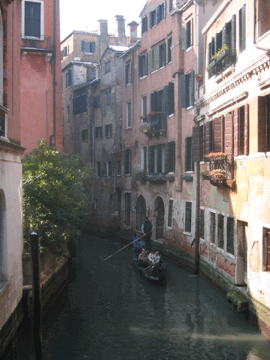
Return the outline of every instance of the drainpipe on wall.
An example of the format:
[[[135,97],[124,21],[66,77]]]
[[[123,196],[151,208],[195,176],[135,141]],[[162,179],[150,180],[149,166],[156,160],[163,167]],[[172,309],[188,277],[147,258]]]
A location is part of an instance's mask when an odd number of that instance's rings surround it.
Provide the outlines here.
[[[53,7],[53,54],[52,58],[53,64],[53,133],[50,137],[50,146],[55,146],[56,140],[55,142],[56,128],[56,88],[57,84],[56,79],[56,0],[54,0]],[[51,140],[54,139],[54,141]]]

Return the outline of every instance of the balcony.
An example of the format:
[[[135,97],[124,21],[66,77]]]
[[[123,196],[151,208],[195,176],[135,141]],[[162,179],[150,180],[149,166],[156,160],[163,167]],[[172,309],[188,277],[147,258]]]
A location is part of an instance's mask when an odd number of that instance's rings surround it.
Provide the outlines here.
[[[201,174],[204,180],[210,180],[211,185],[218,186],[233,187],[235,182],[234,179],[234,157],[232,154],[218,153],[210,153],[204,156],[205,162],[209,162],[209,170],[208,170]]]
[[[146,180],[153,183],[166,183],[168,181],[174,181],[174,176],[172,175],[168,175],[160,173],[151,173],[147,175],[146,176]]]
[[[53,44],[52,37],[50,36],[44,36],[44,37],[40,39],[36,38],[22,38],[21,46],[21,50],[24,56],[28,53],[43,54],[45,57],[47,61],[49,61],[52,55],[53,51]]]
[[[162,112],[152,112],[147,115],[141,117],[142,122],[141,127],[143,133],[150,139],[154,137],[159,137],[160,135],[164,135],[166,134],[167,124],[167,120],[165,114]]]
[[[225,45],[224,45],[222,49],[220,49],[213,57],[212,55],[212,59],[207,68],[210,77],[215,76],[213,75],[218,75],[231,66],[235,64],[236,59],[235,52],[230,49]]]

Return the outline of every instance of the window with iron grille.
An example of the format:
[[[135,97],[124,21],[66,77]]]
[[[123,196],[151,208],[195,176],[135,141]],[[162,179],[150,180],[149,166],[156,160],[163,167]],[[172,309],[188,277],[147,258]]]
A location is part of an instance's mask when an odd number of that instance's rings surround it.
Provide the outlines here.
[[[210,212],[210,242],[214,244],[215,244],[216,230],[216,214],[212,212]]]
[[[173,211],[173,199],[171,199],[169,200],[168,215],[168,227],[172,228],[170,227],[172,227]]]
[[[218,243],[218,247],[222,249],[224,248],[224,216],[222,214],[218,214],[218,232],[217,237]]]
[[[227,217],[227,252],[234,255],[234,218],[230,217]]]
[[[191,233],[192,221],[192,202],[186,202],[185,211],[185,232],[187,233]]]
[[[204,217],[205,212],[204,209],[200,209],[200,238],[203,239],[204,239],[204,231],[205,225],[204,227],[205,223],[205,215]]]

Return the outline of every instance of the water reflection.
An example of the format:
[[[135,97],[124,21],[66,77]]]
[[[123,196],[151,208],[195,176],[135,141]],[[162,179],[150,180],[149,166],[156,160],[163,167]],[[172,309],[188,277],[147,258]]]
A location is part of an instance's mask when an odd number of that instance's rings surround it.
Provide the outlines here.
[[[117,360],[136,360],[140,359],[151,360],[228,360],[269,360],[269,344],[261,334],[248,322],[242,314],[237,313],[233,306],[220,294],[201,278],[193,275],[170,262],[167,279],[163,284],[154,284],[141,277],[132,267],[132,255],[127,248],[107,261],[103,260],[121,248],[122,244],[93,238],[81,241],[77,259],[72,263],[69,285],[62,297],[55,303],[54,307],[44,320],[43,333],[44,360],[78,359]],[[35,359],[33,353],[29,353],[27,359]]]

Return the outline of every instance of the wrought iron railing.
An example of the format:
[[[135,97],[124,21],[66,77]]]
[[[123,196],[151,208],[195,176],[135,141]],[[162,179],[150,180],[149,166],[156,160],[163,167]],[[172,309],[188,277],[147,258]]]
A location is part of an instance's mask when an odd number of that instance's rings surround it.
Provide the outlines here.
[[[158,136],[162,134],[164,132],[165,134],[167,127],[167,119],[164,113],[165,112],[152,112],[147,115],[141,117],[142,122],[141,125],[142,132],[147,136],[151,138],[153,136]]]
[[[235,64],[236,59],[235,52],[230,49],[225,49],[219,53],[209,64],[207,68],[210,77],[214,75],[217,75],[221,73],[229,67]]]

